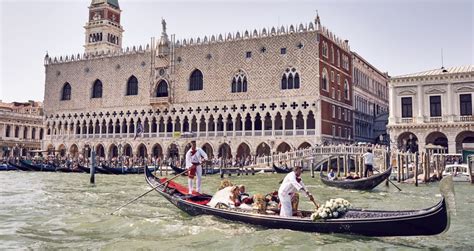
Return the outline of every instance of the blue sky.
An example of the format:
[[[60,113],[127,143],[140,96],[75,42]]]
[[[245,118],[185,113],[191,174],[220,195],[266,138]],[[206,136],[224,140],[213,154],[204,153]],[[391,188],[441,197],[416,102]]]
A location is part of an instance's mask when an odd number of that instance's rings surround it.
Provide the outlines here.
[[[338,36],[349,41],[351,48],[383,72],[388,71],[391,76],[407,74],[441,67],[441,47],[444,52],[444,63],[445,67],[473,64],[474,58],[473,1],[464,0],[444,1],[373,0],[351,1],[238,1],[163,1],[119,0],[122,11],[122,25],[125,30],[123,40],[124,47],[149,43],[151,36],[159,37],[161,32],[161,17],[166,18],[168,34],[175,34],[178,39],[257,29],[268,27],[313,22],[318,9],[322,24],[330,29]],[[0,99],[5,102],[35,100],[42,101],[44,97],[44,72],[43,59],[47,50],[51,56],[57,56],[84,53],[84,26],[87,20],[90,0],[50,0],[44,1],[0,0]]]

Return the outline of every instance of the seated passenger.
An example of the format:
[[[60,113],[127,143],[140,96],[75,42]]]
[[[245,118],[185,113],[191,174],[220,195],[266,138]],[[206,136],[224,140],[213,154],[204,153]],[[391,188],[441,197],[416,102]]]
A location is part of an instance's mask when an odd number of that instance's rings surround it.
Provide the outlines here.
[[[228,186],[216,192],[216,193],[212,198],[207,205],[211,207],[218,207],[222,206],[231,208],[239,206],[240,204],[238,201],[239,190],[238,186]]]
[[[332,168],[328,174],[328,179],[331,180],[335,180],[337,179],[336,176],[334,168]]]
[[[253,199],[247,192],[246,194],[245,186],[243,185],[239,185],[239,194],[238,199],[240,203],[249,204],[253,204]]]

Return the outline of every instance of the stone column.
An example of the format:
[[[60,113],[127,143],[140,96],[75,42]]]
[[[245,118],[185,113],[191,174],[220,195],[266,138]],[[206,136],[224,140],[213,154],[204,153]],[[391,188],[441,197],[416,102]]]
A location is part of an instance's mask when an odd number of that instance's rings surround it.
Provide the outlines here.
[[[418,113],[417,115],[417,119],[416,123],[423,123],[424,116],[423,111],[423,103],[425,95],[422,92],[422,86],[423,85],[419,84],[417,86],[417,93],[415,97],[417,98],[417,109]]]
[[[453,109],[453,101],[454,103],[456,99],[454,97],[452,93],[452,83],[448,83],[447,88],[446,104],[447,110],[446,112],[443,111],[441,112],[448,116],[446,116],[448,122],[453,122],[454,120],[455,115]],[[442,104],[444,103],[442,100]],[[449,151],[451,151],[450,149]]]
[[[251,116],[251,128],[252,134],[250,135],[254,136],[255,134],[255,117]]]
[[[308,114],[304,115],[303,116],[303,121],[304,123],[303,125],[304,133],[302,134],[307,135],[307,118]]]

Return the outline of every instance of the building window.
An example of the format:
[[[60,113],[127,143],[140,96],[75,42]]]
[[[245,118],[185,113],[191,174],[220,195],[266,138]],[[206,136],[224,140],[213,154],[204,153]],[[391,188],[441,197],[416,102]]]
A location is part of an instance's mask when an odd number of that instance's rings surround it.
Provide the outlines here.
[[[62,92],[61,100],[70,100],[71,98],[71,86],[70,84],[66,82],[63,87]]]
[[[336,136],[336,128],[333,124],[332,129],[332,136]]]
[[[335,75],[334,71],[331,71],[331,82],[334,82],[335,80]]]
[[[430,116],[433,117],[440,117],[441,115],[441,96],[430,96]]]
[[[468,116],[472,115],[472,99],[471,94],[460,94],[460,115],[463,116]]]
[[[332,118],[336,118],[336,109],[334,105],[332,105]]]
[[[332,45],[331,47],[331,58],[330,56],[331,60],[331,63],[334,64],[334,49]]]
[[[157,86],[156,97],[168,97],[168,85],[166,81],[165,80],[161,80]]]
[[[138,95],[138,81],[136,77],[132,75],[129,79],[127,83],[127,90],[126,94],[127,96],[132,95]]]
[[[338,136],[341,137],[342,137],[342,130],[340,126],[338,128]]]
[[[328,85],[327,74],[328,76],[326,68],[323,68],[322,77],[321,83],[322,82],[321,86],[323,90],[328,91]]]
[[[337,98],[340,102],[341,98],[341,92],[339,89],[337,92]]]
[[[299,89],[300,87],[300,78],[295,68],[287,68],[285,71],[285,72],[282,77],[281,85],[281,89],[283,90],[288,89]]]
[[[344,96],[346,100],[350,100],[349,89],[349,85],[347,80],[348,79],[344,80]]]
[[[340,74],[337,74],[337,84],[340,85],[341,83],[340,78]]]
[[[281,48],[280,52],[282,55],[286,54],[287,50],[286,52],[286,48]]]
[[[332,91],[332,98],[335,99],[335,94],[336,96],[335,92],[336,94],[335,89],[333,86]]]
[[[337,66],[340,67],[340,54],[339,50],[337,50],[336,59]]]
[[[239,70],[232,80],[231,88],[231,92],[234,93],[243,92],[247,92],[247,78],[245,73],[241,70]],[[283,84],[282,82],[282,86],[283,88]]]
[[[402,99],[401,97],[402,111],[402,118],[411,118],[412,116],[412,98],[410,97],[403,97]]]
[[[247,51],[246,54],[246,58],[251,58],[252,54],[252,52],[251,51]]]
[[[342,112],[341,107],[338,107],[338,119],[340,120],[342,116],[341,117]]]
[[[100,80],[96,80],[93,85],[92,96],[92,98],[102,98],[102,82]]]
[[[328,58],[328,46],[327,42],[323,41],[322,46],[322,55],[327,58]]]
[[[201,71],[197,69],[192,72],[189,83],[189,91],[202,90],[203,88],[203,75]]]

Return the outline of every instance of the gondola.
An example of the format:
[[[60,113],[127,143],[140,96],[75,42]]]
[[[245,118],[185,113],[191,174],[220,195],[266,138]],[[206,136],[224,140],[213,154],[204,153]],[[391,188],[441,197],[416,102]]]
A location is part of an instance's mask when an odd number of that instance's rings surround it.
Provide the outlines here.
[[[96,166],[95,169],[95,173],[107,174],[111,174],[111,173],[103,169]],[[78,165],[78,168],[84,172],[86,173],[90,173],[91,172],[89,167],[81,166],[83,165]]]
[[[144,172],[144,167],[109,167],[105,165],[102,165],[101,168],[106,171],[112,174],[117,174],[115,175],[122,174],[140,174]]]
[[[34,171],[50,172],[54,172],[56,171],[56,167],[54,165],[46,164],[33,164],[32,162],[25,160],[20,160],[20,163],[25,166]]]
[[[16,162],[9,161],[8,164],[13,167],[17,169],[17,170],[28,171],[34,171],[31,169],[26,166],[25,166],[19,162],[15,163]]]
[[[293,217],[289,218],[276,215],[258,214],[252,211],[233,209],[212,208],[206,205],[212,196],[205,194],[200,194],[186,195],[187,188],[173,181],[169,181],[168,184],[156,189],[157,192],[177,207],[192,216],[203,215],[213,215],[224,219],[256,225],[268,228],[281,229],[288,229],[308,232],[352,234],[368,236],[404,236],[435,235],[446,231],[449,227],[449,220],[447,208],[444,197],[434,206],[421,210],[399,211],[390,211],[355,209],[351,209],[339,218],[313,221],[309,218],[311,211],[301,211],[305,217]],[[146,167],[145,172],[146,181],[151,187],[155,187],[161,184],[166,183],[167,179],[155,177]]]
[[[370,190],[376,187],[390,176],[392,168],[390,166],[385,172],[373,175],[367,178],[353,179],[354,180],[348,179],[343,179],[329,180],[327,176],[320,171],[320,175],[321,181],[325,184],[329,186],[345,189],[366,190]]]
[[[273,170],[274,168],[275,172],[280,173],[289,173],[293,170],[291,168],[283,167],[277,167],[274,163],[273,166]]]
[[[220,170],[219,169],[209,168],[203,168],[203,174],[210,175],[216,174],[220,172]],[[172,164],[170,166],[174,173],[177,174],[182,173],[186,171],[187,170],[176,166]],[[183,176],[187,176],[187,173],[184,173]]]
[[[0,171],[9,171],[16,170],[18,169],[13,166],[7,163],[4,164],[0,164]]]

